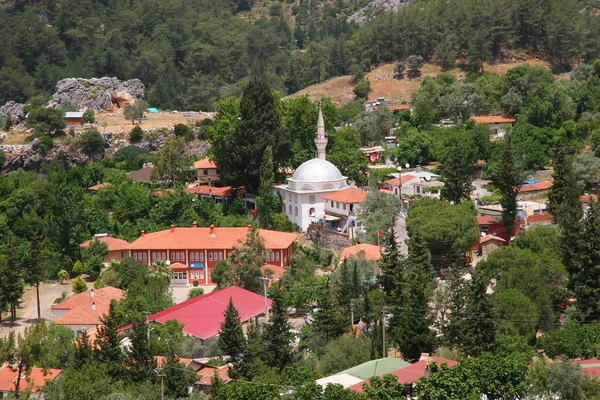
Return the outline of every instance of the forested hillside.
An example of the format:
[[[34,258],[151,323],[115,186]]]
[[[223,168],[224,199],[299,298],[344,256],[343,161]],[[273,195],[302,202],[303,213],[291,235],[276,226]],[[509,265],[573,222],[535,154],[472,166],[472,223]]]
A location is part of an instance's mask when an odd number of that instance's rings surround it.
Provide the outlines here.
[[[331,2],[304,0],[297,2],[230,0],[134,0],[127,2],[111,0],[50,0],[36,2],[15,1],[0,3],[0,34],[4,44],[0,49],[0,103],[12,100],[23,102],[35,95],[51,94],[58,79],[69,77],[115,76],[121,79],[140,78],[148,89],[148,98],[152,105],[168,109],[209,109],[219,99],[241,93],[241,88],[252,74],[264,74],[280,92],[290,93],[337,75],[350,74],[358,78],[374,64],[416,54],[450,69],[458,63],[473,70],[480,69],[483,61],[503,56],[505,50],[518,49],[550,59],[561,70],[581,60],[589,60],[598,54],[600,43],[591,39],[600,33],[600,26],[593,2],[578,0],[452,0],[419,1],[403,7],[396,13],[383,14],[359,28],[355,24],[346,22],[347,16],[366,2]]]

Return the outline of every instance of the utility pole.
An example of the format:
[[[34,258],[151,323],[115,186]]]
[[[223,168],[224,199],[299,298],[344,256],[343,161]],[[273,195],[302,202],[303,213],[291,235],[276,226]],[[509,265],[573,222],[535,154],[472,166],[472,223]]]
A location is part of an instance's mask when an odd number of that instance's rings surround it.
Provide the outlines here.
[[[265,308],[266,321],[268,324],[269,320],[268,299],[267,296],[267,281],[271,279],[265,277],[261,277],[261,279],[263,283],[264,292]]]
[[[386,352],[385,325],[385,311],[382,311],[382,358],[385,358],[386,356]]]
[[[351,328],[353,328],[354,322],[354,303],[353,299],[350,300],[351,314]]]
[[[161,374],[157,371],[159,370],[154,369],[153,371],[159,378],[160,376],[161,382],[161,400],[164,400],[164,374]]]
[[[147,334],[147,338],[149,344],[150,341],[150,331],[149,320],[149,316],[150,312],[149,311],[145,311],[143,312],[146,316]]]

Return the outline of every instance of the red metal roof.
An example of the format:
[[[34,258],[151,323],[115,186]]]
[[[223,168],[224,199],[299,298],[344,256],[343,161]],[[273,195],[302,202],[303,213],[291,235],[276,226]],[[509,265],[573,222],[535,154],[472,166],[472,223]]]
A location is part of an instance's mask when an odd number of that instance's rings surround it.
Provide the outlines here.
[[[367,192],[364,191],[355,187],[349,187],[323,196],[323,199],[329,201],[334,201],[347,204],[356,203],[360,203],[366,200],[367,196]]]
[[[482,124],[494,124],[511,123],[515,123],[516,119],[512,116],[474,116],[470,118],[477,122],[475,123]]]
[[[115,251],[126,250],[130,248],[130,243],[124,240],[107,236],[102,237],[97,237],[98,240],[103,243],[106,243],[108,247],[108,251]],[[91,243],[94,239],[83,242],[80,246],[83,248],[88,248]]]
[[[33,393],[39,393],[42,389],[46,387],[46,380],[53,381],[62,374],[62,370],[58,369],[45,369],[33,367],[27,375],[21,375],[21,382],[19,386],[21,391],[29,390]],[[14,391],[18,375],[18,369],[6,366],[0,370],[0,392],[5,392]]]
[[[525,184],[519,187],[519,193],[535,191],[542,190],[546,190],[552,187],[554,182],[550,181],[543,181],[545,182],[540,182],[532,184]]]
[[[155,321],[163,324],[170,320],[175,320],[184,325],[183,330],[186,334],[192,335],[204,340],[214,337],[220,330],[220,325],[224,319],[224,313],[231,298],[240,315],[241,322],[245,322],[264,313],[265,309],[264,297],[236,286],[232,286],[187,300],[148,317],[148,321]],[[273,302],[269,300],[269,308]]]
[[[379,261],[381,257],[381,252],[380,247],[375,245],[369,244],[360,244],[344,248],[343,252],[340,258],[342,261],[349,257],[353,257],[358,259],[360,257],[364,258],[367,260],[372,260]]]
[[[172,230],[168,229],[152,233],[146,233],[135,241],[128,247],[132,250],[151,250],[155,249],[166,250],[211,249],[230,249],[241,246],[248,233],[248,228],[229,228],[215,227],[213,233],[211,234],[210,228],[183,228],[177,227]],[[265,241],[265,247],[268,249],[286,249],[292,245],[296,239],[298,235],[294,233],[281,232],[269,230],[259,229],[259,234]]]
[[[214,161],[210,160],[208,157],[201,160],[199,160],[194,163],[194,167],[197,169],[214,169],[218,168]]]

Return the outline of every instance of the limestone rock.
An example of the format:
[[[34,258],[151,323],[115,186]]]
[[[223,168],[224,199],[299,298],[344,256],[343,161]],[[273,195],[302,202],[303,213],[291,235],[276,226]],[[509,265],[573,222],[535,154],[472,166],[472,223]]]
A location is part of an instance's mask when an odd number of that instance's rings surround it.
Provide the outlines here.
[[[13,102],[15,101],[8,101],[4,106],[0,106],[0,118],[10,117],[12,125],[16,125],[25,120],[26,114],[24,110],[24,104]]]
[[[103,77],[90,79],[74,78],[63,79],[57,83],[55,94],[49,104],[52,107],[59,107],[65,104],[71,103],[78,109],[82,111],[87,108],[91,108],[98,111],[119,109],[145,97],[145,88],[142,82],[138,79],[133,79],[126,81],[121,81],[116,78]]]
[[[353,14],[347,18],[347,22],[356,22],[359,26],[370,20],[376,17],[376,15],[386,11],[390,11],[394,12],[399,10],[402,6],[406,5],[412,1],[410,0],[372,0],[369,4]]]

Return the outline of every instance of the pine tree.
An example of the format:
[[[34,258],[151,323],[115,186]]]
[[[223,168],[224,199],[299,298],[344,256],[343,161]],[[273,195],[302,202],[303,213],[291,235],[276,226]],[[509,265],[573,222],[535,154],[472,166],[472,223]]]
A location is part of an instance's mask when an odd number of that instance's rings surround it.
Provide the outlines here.
[[[258,196],[256,200],[258,211],[260,226],[265,229],[273,229],[273,215],[279,211],[280,206],[279,198],[275,193],[274,182],[275,184],[273,161],[273,156],[272,147],[268,146],[265,150],[260,168],[260,183]]]
[[[101,325],[98,329],[94,348],[95,358],[99,361],[108,364],[110,376],[116,379],[122,374],[123,364],[125,360],[125,355],[121,346],[121,336],[118,331],[122,325],[120,320],[117,315],[116,310],[116,302],[112,301],[109,307],[109,313],[101,318]]]
[[[341,308],[337,304],[332,301],[333,295],[328,281],[326,285],[322,288],[317,305],[318,310],[315,314],[314,318],[313,327],[318,336],[328,342],[338,337],[344,333],[348,326],[348,319]]]
[[[167,397],[176,399],[189,397],[189,389],[195,380],[195,373],[192,369],[188,369],[180,362],[180,358],[175,354],[170,354],[165,359],[164,365],[162,367],[162,374],[164,374],[164,392]]]
[[[577,227],[582,216],[582,210],[579,198],[580,194],[572,168],[573,159],[567,148],[561,147],[555,151],[554,161],[553,184],[548,197],[548,211],[552,214],[554,223],[558,225],[565,234],[569,234],[572,229]]]
[[[408,256],[402,263],[402,282],[397,287],[392,306],[393,316],[390,322],[391,339],[398,347],[404,358],[408,360],[417,360],[422,352],[433,352],[435,344],[435,332],[430,328],[433,323],[433,313],[429,305],[435,286],[435,272],[432,265],[429,251],[420,231],[416,230],[410,238]]]
[[[228,306],[224,314],[224,320],[221,326],[219,336],[219,346],[225,355],[229,355],[234,362],[238,362],[242,357],[247,343],[243,331],[238,310],[235,307],[231,298],[230,298]]]
[[[153,379],[155,376],[153,372],[157,367],[157,362],[153,355],[151,343],[149,339],[148,331],[150,327],[143,321],[140,320],[133,323],[130,333],[130,337],[132,344],[129,351],[125,365],[126,365],[128,379],[133,382],[142,382]]]
[[[401,262],[403,258],[399,251],[395,235],[394,227],[392,226],[391,232],[386,237],[386,247],[379,263],[382,273],[382,275],[378,277],[378,282],[382,287],[387,297],[392,297],[396,290],[397,285],[401,282]]]
[[[442,330],[444,337],[444,342],[451,347],[459,346],[462,343],[463,337],[462,331],[468,292],[468,286],[467,282],[464,278],[464,274],[456,266],[446,281],[447,285],[448,307],[449,315],[446,323]]]
[[[457,204],[466,199],[469,199],[472,188],[472,175],[474,170],[473,161],[467,149],[461,147],[456,141],[450,150],[446,160],[444,162],[444,167],[442,174],[444,185],[441,190],[441,197],[446,200]]]
[[[79,335],[77,336],[75,345],[76,347],[76,353],[74,361],[76,368],[79,368],[93,358],[94,352],[90,339],[86,331],[84,331]]]
[[[288,322],[287,307],[281,286],[278,285],[272,293],[273,304],[271,309],[269,323],[265,324],[264,334],[265,340],[268,344],[269,350],[267,354],[269,366],[276,368],[280,371],[292,361],[292,355],[291,342],[294,335],[290,332],[291,326]]]
[[[11,321],[13,324],[16,319],[16,313],[17,305],[24,293],[24,282],[23,277],[24,273],[21,262],[22,258],[22,251],[21,240],[16,237],[11,235],[4,249],[3,257],[0,261],[0,297],[9,305]]]
[[[494,311],[490,296],[487,292],[488,281],[484,274],[476,272],[473,276],[472,282],[466,308],[464,312],[466,318],[462,321],[464,325],[461,330],[463,337],[462,349],[467,355],[476,357],[494,348],[496,325],[494,318]]]

